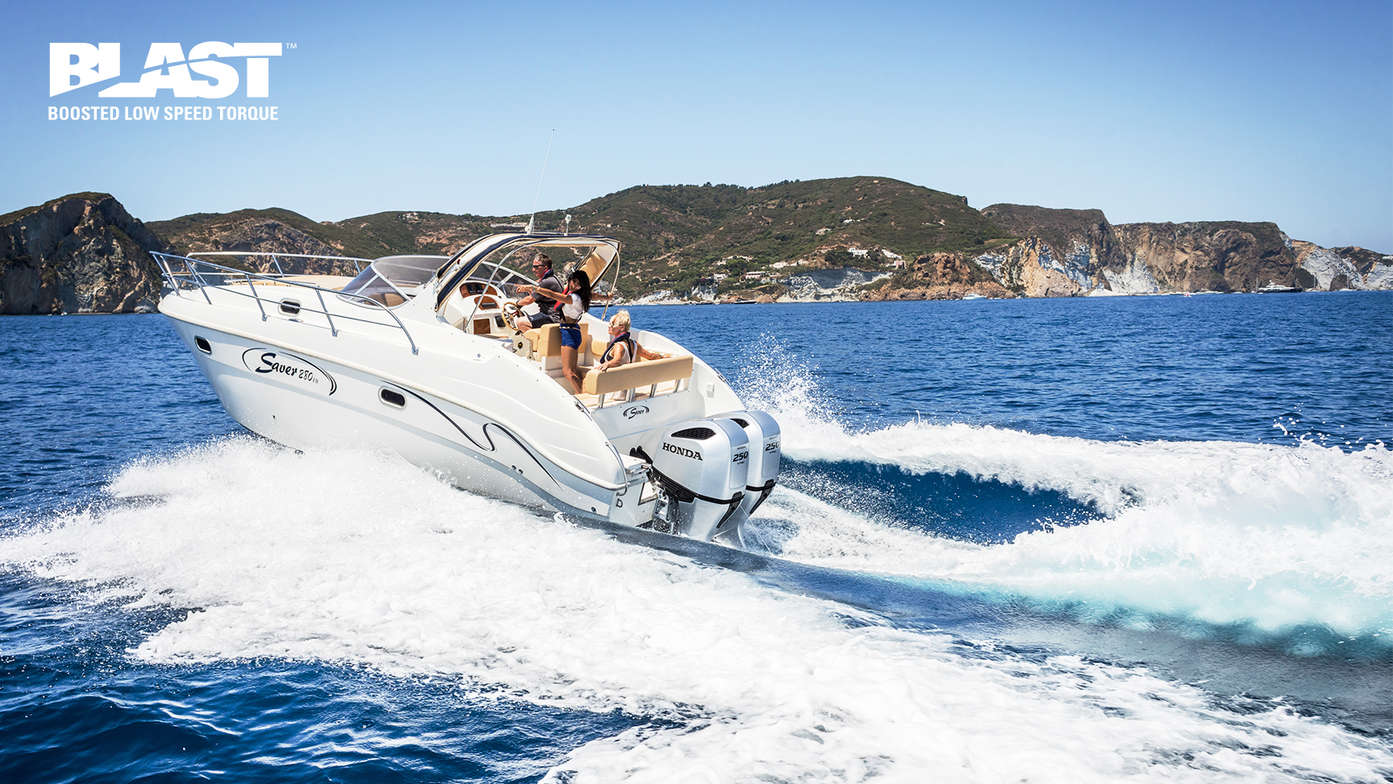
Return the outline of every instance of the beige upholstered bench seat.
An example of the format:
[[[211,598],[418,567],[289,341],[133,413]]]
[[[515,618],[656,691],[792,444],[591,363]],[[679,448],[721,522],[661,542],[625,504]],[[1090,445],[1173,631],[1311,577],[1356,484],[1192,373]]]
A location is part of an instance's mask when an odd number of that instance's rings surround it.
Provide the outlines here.
[[[603,406],[607,397],[619,393],[623,399],[630,400],[645,393],[649,396],[678,391],[691,377],[694,365],[690,355],[632,362],[615,368],[600,371],[591,367],[609,344],[607,340],[589,336],[588,324],[582,322],[582,352],[577,361],[584,376],[580,398],[589,407]],[[561,346],[558,325],[550,324],[525,332],[524,337],[532,344],[532,356],[540,363],[542,369],[564,386],[569,387],[564,381],[560,360]]]
[[[603,406],[607,395],[614,393],[625,393],[624,399],[631,399],[635,390],[647,387],[649,395],[655,394],[660,386],[671,382],[673,391],[680,389],[682,384],[690,379],[693,371],[693,356],[685,355],[652,360],[643,360],[627,363],[615,368],[598,370],[593,368],[584,376],[582,393],[598,396],[599,405]]]

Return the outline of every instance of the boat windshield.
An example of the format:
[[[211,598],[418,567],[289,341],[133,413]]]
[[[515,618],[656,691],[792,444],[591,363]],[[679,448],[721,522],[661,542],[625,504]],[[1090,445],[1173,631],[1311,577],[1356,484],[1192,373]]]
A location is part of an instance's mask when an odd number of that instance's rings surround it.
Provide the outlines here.
[[[501,235],[478,241],[461,253],[465,256],[458,265],[449,267],[455,271],[438,291],[437,307],[442,307],[460,286],[466,282],[483,287],[496,286],[511,294],[515,284],[531,284],[537,281],[529,274],[531,261],[540,253],[545,253],[552,259],[558,278],[563,280],[572,270],[584,270],[590,278],[597,293],[603,293],[611,285],[601,281],[603,274],[619,254],[619,245],[616,240],[596,235]],[[443,275],[447,269],[442,267],[438,272]],[[467,287],[465,293],[474,293]]]
[[[393,256],[376,259],[341,289],[342,293],[356,295],[350,301],[359,297],[365,297],[389,307],[401,304],[415,296],[422,284],[431,279],[444,257],[436,256]]]

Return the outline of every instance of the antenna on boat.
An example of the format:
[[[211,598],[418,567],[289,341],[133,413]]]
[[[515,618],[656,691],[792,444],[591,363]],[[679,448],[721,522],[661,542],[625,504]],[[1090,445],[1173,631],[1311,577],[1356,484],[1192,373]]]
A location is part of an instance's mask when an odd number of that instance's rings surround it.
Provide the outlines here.
[[[552,128],[550,136],[543,166],[540,174],[532,208],[526,228],[526,234],[533,234],[536,210],[539,199],[554,140],[556,129]]]

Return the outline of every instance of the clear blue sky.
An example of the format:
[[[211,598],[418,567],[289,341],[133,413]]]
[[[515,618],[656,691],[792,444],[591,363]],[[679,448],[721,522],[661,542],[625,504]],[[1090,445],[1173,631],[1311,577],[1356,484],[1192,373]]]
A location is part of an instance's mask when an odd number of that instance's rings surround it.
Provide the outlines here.
[[[636,184],[725,182],[745,185],[856,174],[884,175],[963,195],[977,208],[1001,201],[1104,210],[1112,221],[1219,219],[1276,220],[1293,238],[1393,252],[1393,3],[1104,2],[1034,3],[585,3],[188,3],[13,3],[0,30],[0,67],[8,103],[0,118],[6,157],[0,213],[80,189],[112,191],[136,216],[153,221],[191,212],[280,205],[322,220],[392,209],[508,214],[530,210],[550,128],[557,133],[540,207],[565,207]],[[63,123],[47,121],[49,41],[121,41],[125,79],[135,79],[150,41],[292,41],[297,47],[271,62],[270,99],[283,118],[275,123]],[[52,100],[56,103],[104,103],[90,87]]]

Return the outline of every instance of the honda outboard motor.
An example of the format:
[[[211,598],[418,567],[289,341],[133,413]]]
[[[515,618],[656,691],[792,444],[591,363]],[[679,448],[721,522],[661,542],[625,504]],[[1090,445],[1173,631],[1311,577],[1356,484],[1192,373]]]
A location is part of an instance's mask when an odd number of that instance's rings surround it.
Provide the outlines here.
[[[737,518],[745,493],[750,455],[748,439],[743,429],[728,419],[689,420],[671,427],[659,437],[634,450],[635,455],[650,461],[650,475],[666,496],[659,504],[656,522],[664,525],[669,531],[705,541],[711,539],[723,525]]]
[[[745,497],[742,502],[739,514],[747,518],[767,499],[775,484],[780,471],[781,453],[781,432],[776,420],[767,413],[760,411],[746,411],[727,414],[720,417],[732,421],[742,428],[748,439],[750,452]]]

